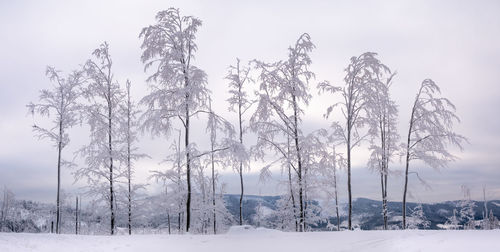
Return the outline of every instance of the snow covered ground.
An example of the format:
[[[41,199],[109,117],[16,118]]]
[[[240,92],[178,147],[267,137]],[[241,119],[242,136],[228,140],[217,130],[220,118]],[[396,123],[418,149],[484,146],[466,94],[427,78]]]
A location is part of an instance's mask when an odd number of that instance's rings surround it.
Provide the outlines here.
[[[34,234],[0,233],[0,251],[4,252],[17,251],[118,251],[122,252],[135,251],[147,252],[152,251],[195,251],[212,252],[231,251],[244,252],[287,251],[382,251],[386,252],[393,251],[454,251],[500,251],[500,230],[482,231],[478,230],[472,231],[422,231],[375,231],[288,233],[273,230],[233,227],[227,234],[215,235],[134,235],[130,237],[125,235],[111,237],[107,236],[101,236]]]

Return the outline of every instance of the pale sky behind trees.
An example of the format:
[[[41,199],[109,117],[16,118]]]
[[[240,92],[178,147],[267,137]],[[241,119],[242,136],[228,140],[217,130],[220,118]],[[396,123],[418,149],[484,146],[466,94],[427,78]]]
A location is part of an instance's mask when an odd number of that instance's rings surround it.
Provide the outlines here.
[[[326,79],[336,85],[343,85],[344,70],[351,56],[357,56],[366,51],[377,52],[381,61],[398,73],[394,80],[392,95],[400,109],[399,128],[402,140],[406,139],[410,109],[420,83],[426,78],[431,78],[441,87],[442,95],[453,102],[462,121],[455,129],[471,141],[462,152],[454,152],[460,159],[439,172],[415,162],[410,165],[432,188],[427,190],[413,177],[410,182],[411,201],[434,202],[461,199],[460,185],[470,186],[473,199],[482,199],[482,186],[486,185],[489,199],[500,199],[500,120],[499,116],[500,99],[500,1],[491,1],[227,1],[0,1],[0,186],[7,185],[19,198],[55,203],[57,151],[49,141],[37,140],[31,130],[33,119],[25,106],[31,101],[37,102],[39,89],[50,88],[51,83],[45,76],[46,65],[53,66],[66,74],[82,65],[91,56],[91,52],[104,41],[109,42],[115,77],[124,88],[127,77],[132,81],[132,96],[137,101],[147,93],[146,76],[140,58],[140,40],[138,36],[141,28],[154,23],[156,12],[172,7],[180,8],[182,15],[192,15],[201,19],[203,24],[197,35],[198,50],[195,64],[208,74],[208,85],[214,98],[213,109],[234,123],[238,122],[236,114],[228,111],[227,74],[228,66],[236,63],[236,56],[244,62],[254,59],[274,61],[286,58],[287,50],[303,32],[309,33],[316,48],[311,54],[313,71],[317,78],[310,83],[313,98],[304,117],[303,127],[306,134],[321,127],[328,127],[333,120],[343,120],[339,115],[327,120],[322,117],[333,97],[329,95],[317,95],[317,83]],[[379,175],[365,168],[369,153],[365,145],[354,150],[353,185],[353,197],[365,197],[380,200]],[[150,170],[163,168],[159,162],[168,154],[170,142],[163,138],[152,139],[146,132],[140,143],[141,152],[149,154],[152,158],[137,162],[137,181],[151,183],[149,193],[155,193],[158,187],[154,181],[146,181]],[[280,193],[273,181],[265,185],[258,184],[258,172],[263,164],[259,162],[251,162],[252,171],[246,174],[246,194],[276,195]],[[70,131],[71,142],[62,155],[71,160],[74,151],[87,142],[88,129],[83,126]],[[403,176],[390,176],[388,197],[390,201],[402,201]],[[203,148],[207,148],[209,139],[205,131],[205,119],[200,118],[195,125],[192,137]],[[230,167],[222,171],[222,179],[227,185],[227,193],[239,193],[239,180]],[[82,184],[73,184],[72,170],[64,169],[62,189],[74,193]],[[346,198],[345,173],[340,172],[340,198]],[[403,165],[397,161],[391,167],[397,171],[402,171]],[[281,175],[278,168],[272,172],[276,180]],[[246,143],[253,143],[252,135],[248,135]]]

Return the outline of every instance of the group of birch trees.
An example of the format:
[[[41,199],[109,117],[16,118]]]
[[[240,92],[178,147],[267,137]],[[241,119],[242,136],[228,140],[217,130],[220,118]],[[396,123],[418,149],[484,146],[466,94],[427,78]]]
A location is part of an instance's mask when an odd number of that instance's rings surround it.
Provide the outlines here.
[[[327,81],[315,83],[315,75],[311,70],[312,61],[310,54],[315,48],[309,34],[304,33],[289,47],[287,57],[273,62],[265,62],[258,59],[245,63],[237,59],[234,65],[230,65],[225,79],[229,89],[228,109],[237,117],[237,123],[233,124],[212,109],[212,93],[208,88],[207,74],[194,63],[197,50],[196,35],[203,22],[194,16],[182,16],[178,9],[172,8],[157,13],[154,23],[142,29],[140,36],[142,53],[141,57],[147,77],[148,92],[136,105],[131,98],[129,81],[120,84],[113,73],[113,62],[106,41],[94,51],[91,58],[79,69],[65,77],[52,67],[47,67],[47,76],[55,83],[52,90],[41,90],[39,102],[27,105],[31,112],[52,118],[52,126],[44,128],[36,124],[32,127],[37,137],[51,140],[58,151],[57,215],[56,232],[59,232],[60,200],[60,169],[74,167],[75,179],[87,181],[87,194],[106,203],[109,214],[110,233],[114,235],[117,206],[127,211],[128,233],[132,232],[133,208],[136,191],[143,186],[134,182],[134,161],[148,156],[138,152],[138,130],[153,136],[166,138],[171,144],[170,152],[162,164],[168,168],[152,172],[151,177],[164,184],[164,206],[168,219],[168,230],[171,231],[171,220],[178,232],[217,233],[219,229],[232,223],[244,224],[244,172],[250,169],[250,160],[267,163],[260,171],[262,181],[269,178],[274,167],[280,167],[284,179],[279,183],[283,193],[275,217],[280,228],[304,232],[320,220],[321,207],[312,200],[323,195],[329,203],[333,201],[337,219],[336,229],[340,231],[338,172],[346,170],[347,176],[348,216],[347,229],[353,229],[352,216],[352,159],[361,157],[354,151],[367,143],[370,151],[367,167],[375,171],[380,180],[384,229],[388,227],[388,179],[392,172],[391,165],[397,156],[403,157],[405,164],[402,213],[403,219],[402,228],[406,228],[406,201],[409,175],[414,173],[410,168],[410,162],[418,160],[434,168],[439,168],[456,159],[447,149],[451,144],[461,148],[466,138],[453,132],[453,126],[458,120],[453,103],[440,96],[439,87],[430,79],[424,80],[416,95],[408,122],[408,136],[402,144],[398,130],[398,107],[390,91],[396,73],[379,60],[377,53],[367,52],[351,58],[346,68],[343,85],[334,85]],[[325,117],[331,126],[308,132],[303,125],[304,115],[313,96],[311,85],[316,87],[320,94],[334,97],[334,103],[325,108]],[[219,181],[219,168],[231,168],[238,174],[240,187],[239,215],[235,221],[226,208],[223,200],[224,186]],[[85,160],[83,165],[77,165],[63,158],[63,151],[69,142],[68,130],[84,121],[89,127],[89,142],[76,153]],[[200,139],[192,139],[193,123],[205,122],[209,148],[203,150],[199,145]],[[251,145],[245,141],[247,135],[256,139]]]
[[[28,107],[31,113],[52,118],[52,126],[44,128],[35,123],[33,129],[37,136],[42,139],[46,138],[53,142],[58,151],[57,172],[58,176],[57,181],[56,216],[55,232],[60,234],[60,213],[61,201],[60,196],[61,168],[73,168],[75,180],[85,180],[87,184],[87,194],[92,197],[108,203],[110,227],[111,234],[115,233],[115,221],[117,204],[125,204],[129,217],[128,224],[129,234],[131,230],[131,218],[133,197],[140,185],[132,182],[134,170],[133,161],[143,156],[137,153],[137,149],[134,145],[137,140],[137,108],[131,99],[130,92],[130,83],[127,79],[125,90],[114,78],[112,67],[113,63],[109,51],[109,45],[105,42],[92,53],[93,58],[84,63],[81,69],[74,71],[66,77],[62,76],[61,72],[52,67],[47,67],[47,75],[55,84],[51,90],[45,89],[41,91],[39,103],[30,103]],[[89,127],[89,143],[78,150],[76,154],[83,157],[85,164],[80,166],[63,158],[63,150],[69,143],[69,137],[68,130],[84,120]]]

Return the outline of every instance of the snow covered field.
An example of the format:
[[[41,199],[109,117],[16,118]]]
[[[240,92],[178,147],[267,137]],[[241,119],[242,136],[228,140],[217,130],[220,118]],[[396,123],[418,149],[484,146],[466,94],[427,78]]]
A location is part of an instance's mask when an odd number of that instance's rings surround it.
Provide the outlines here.
[[[0,252],[21,251],[118,251],[122,252],[135,251],[147,252],[152,251],[202,251],[206,252],[217,251],[235,251],[239,252],[254,251],[262,252],[269,251],[376,251],[403,251],[407,252],[412,251],[500,251],[500,230],[480,231],[439,231],[435,230],[401,231],[375,231],[288,233],[265,229],[252,229],[232,228],[227,234],[217,235],[161,235],[105,236],[33,234],[0,233]]]

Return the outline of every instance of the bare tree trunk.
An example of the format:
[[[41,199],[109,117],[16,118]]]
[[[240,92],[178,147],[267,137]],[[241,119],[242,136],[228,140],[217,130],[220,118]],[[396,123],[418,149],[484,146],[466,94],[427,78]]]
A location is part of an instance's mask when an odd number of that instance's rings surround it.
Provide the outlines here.
[[[217,233],[216,228],[216,195],[215,176],[214,157],[214,146],[212,142],[211,150],[212,148],[211,159],[212,177],[212,195],[213,213],[213,231],[215,235]]]
[[[347,116],[346,120],[347,132],[347,137],[346,141],[347,149],[347,171],[348,179],[347,177],[348,197],[348,230],[352,230],[352,199],[351,178],[351,148],[352,150],[351,142],[351,138],[352,128],[354,127],[353,116],[353,111],[355,104],[352,102],[357,103],[353,99],[353,83],[352,79],[348,89],[347,107]]]
[[[130,90],[130,82],[128,82],[127,85],[127,168],[128,190],[128,232],[130,236],[132,232],[131,224],[132,214],[132,199],[131,192],[132,194],[131,187],[131,136],[130,138],[131,130],[131,111]]]
[[[385,142],[386,151],[384,152],[385,154],[385,163],[384,184],[384,223],[386,231],[388,228],[388,199],[387,195],[388,191],[387,189],[388,181],[389,168],[390,156],[390,150],[391,146],[390,145],[391,143],[390,138],[391,140],[390,133],[390,126],[388,125],[386,126],[387,130],[387,135],[385,135],[387,138]],[[389,124],[390,116],[388,114],[388,118],[386,123]]]
[[[348,191],[348,229],[352,231],[352,201],[351,180],[351,142],[350,144],[351,136],[350,127],[348,126],[347,147],[347,172],[348,177],[347,181]]]
[[[292,201],[293,217],[294,215],[295,225],[295,231],[298,232],[298,223],[296,209],[295,196],[294,196],[291,171],[290,158],[291,153],[290,146],[290,138],[288,135],[287,140],[287,147],[288,163],[287,168],[288,166],[288,178],[289,182],[290,196]]]
[[[185,138],[186,160],[186,167],[187,185],[187,189],[186,212],[186,232],[189,232],[190,227],[191,211],[191,174],[190,163],[189,138],[189,108],[187,102],[186,104],[186,110],[185,115],[186,113],[185,126]],[[188,100],[189,95],[186,95],[186,103]]]
[[[340,231],[340,222],[339,213],[338,200],[337,195],[337,191],[335,188],[335,198],[336,210],[337,226],[337,231]]]
[[[380,178],[381,184],[382,202],[382,206],[383,224],[384,230],[387,230],[387,193],[386,188],[388,168],[388,161],[387,157],[388,145],[387,147],[385,116],[381,116],[383,117],[379,121],[380,133],[381,147],[382,153],[380,163],[379,162],[380,168]],[[385,181],[384,179],[385,176]]]
[[[243,174],[242,164],[240,163],[239,171],[240,181],[240,186],[241,190],[239,206],[239,224],[242,225],[243,225],[242,209],[243,201],[244,188],[243,181]]]
[[[415,114],[415,112],[416,106],[422,91],[422,87],[421,86],[417,95],[413,105],[412,110],[408,132],[407,140],[406,157],[405,178],[404,192],[403,194],[402,213],[403,221],[402,225],[402,229],[406,229],[406,199],[408,183],[409,164],[410,160],[410,152],[411,134],[413,129],[413,125]]]
[[[305,227],[304,224],[304,218],[305,220],[304,211],[304,203],[302,173],[302,163],[300,149],[299,145],[298,126],[298,119],[297,104],[295,95],[292,95],[293,102],[294,118],[294,130],[293,134],[295,146],[295,148],[297,155],[298,169],[297,173],[298,173],[299,195],[299,214],[300,212],[299,221],[299,232],[303,232]]]
[[[177,183],[178,193],[182,193],[181,169],[181,132],[179,129],[178,133],[177,150]],[[183,198],[181,197],[178,203],[178,233],[181,234],[182,232],[182,228],[183,212],[182,210]]]
[[[178,217],[178,233],[180,234],[182,230],[182,225],[181,221],[182,217],[181,213],[179,210]]]
[[[60,229],[60,194],[61,174],[61,162],[62,142],[62,136],[63,132],[62,125],[62,118],[59,118],[59,132],[58,149],[58,153],[57,174],[57,189],[56,210],[56,234],[60,233],[59,227]]]
[[[171,229],[170,218],[170,214],[168,210],[167,211],[167,218],[168,226],[168,230],[169,236],[171,233]]]
[[[387,224],[386,219],[387,221],[386,214],[386,205],[385,198],[384,181],[384,176],[382,172],[380,174],[381,187],[382,201],[382,206],[383,224],[384,230],[387,230]]]
[[[130,180],[129,178],[128,185],[128,232],[130,236],[132,232],[131,223],[132,210],[131,197],[131,187]],[[129,172],[129,177],[130,175],[130,170]]]
[[[298,229],[298,223],[296,211],[296,207],[295,198],[292,185],[291,168],[292,167],[288,166],[288,177],[289,181],[290,195],[292,202],[293,213],[295,221],[295,230],[297,233]]]
[[[78,197],[76,197],[76,201],[75,216],[75,234],[78,235],[78,209],[79,209],[78,202]]]
[[[406,163],[405,172],[405,180],[403,197],[402,210],[403,223],[402,224],[402,229],[406,229],[406,199],[408,183],[409,161],[410,163],[410,149],[409,151],[410,145],[410,141],[412,124],[410,122],[410,129],[408,134],[407,143]]]
[[[239,166],[240,186],[241,190],[239,206],[239,225],[243,224],[242,210],[243,200],[244,191],[243,176],[243,164],[241,160]],[[242,101],[240,96],[239,99],[238,106],[239,126],[239,136],[240,144],[244,145],[243,144],[243,137],[242,116]],[[241,85],[239,85],[239,92],[241,95]],[[238,63],[238,68],[239,66],[239,61]]]
[[[115,234],[114,233],[115,225],[114,200],[114,196],[113,181],[114,181],[113,174],[113,161],[112,132],[112,102],[110,96],[111,98],[111,88],[110,75],[108,75],[108,129],[108,133],[109,163],[109,180],[110,184],[109,188],[110,192],[110,205],[111,217],[110,221],[111,229],[111,235]]]
[[[337,185],[336,166],[336,155],[335,148],[334,146],[333,152],[334,164],[333,169],[334,181],[334,185],[335,203],[336,210],[337,224],[337,231],[340,231],[340,220],[339,215],[338,198]]]
[[[417,95],[412,111],[410,122],[407,139],[406,157],[405,178],[404,192],[403,194],[402,213],[403,221],[402,225],[402,229],[406,229],[406,199],[408,183],[409,161],[410,163],[410,148],[411,136],[413,124],[415,110],[415,106],[418,99],[419,95]]]
[[[191,162],[189,146],[189,141],[190,119],[189,100],[190,96],[188,92],[185,95],[185,120],[184,124],[185,130],[185,138],[186,160],[186,167],[187,187],[188,193],[187,191],[186,212],[186,232],[189,232],[190,227],[191,213],[191,168]],[[184,57],[184,53],[183,53],[180,61],[183,67],[184,83],[184,87],[187,89],[189,86],[189,79],[188,75],[189,65],[189,56],[187,63]],[[190,56],[190,52],[189,53]]]
[[[388,207],[387,190],[387,179],[388,175],[386,174],[384,174],[384,224],[386,231],[388,228]]]
[[[304,199],[304,227],[303,231],[306,232],[307,230],[307,211],[308,205],[307,182],[307,167],[304,167],[303,183],[304,185],[303,189]]]
[[[78,219],[78,230],[79,234],[83,233],[81,231],[81,224],[82,220],[81,213],[81,208],[83,205],[83,200],[81,196],[79,198],[79,204]]]

